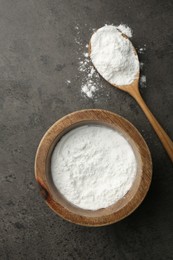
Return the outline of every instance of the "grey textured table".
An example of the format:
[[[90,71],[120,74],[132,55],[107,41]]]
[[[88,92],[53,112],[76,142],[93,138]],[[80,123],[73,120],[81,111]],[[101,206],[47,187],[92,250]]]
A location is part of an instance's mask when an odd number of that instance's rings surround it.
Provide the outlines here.
[[[78,47],[74,40],[76,36],[75,27],[78,23],[83,43],[87,43],[91,33],[88,29],[101,27],[106,23],[126,23],[132,27],[134,31],[133,43],[138,49],[146,43],[147,49],[146,53],[139,56],[145,64],[145,72],[147,79],[147,87],[141,89],[142,94],[148,105],[172,139],[173,137],[173,86],[172,23],[173,2],[169,0],[165,1],[157,0],[146,1],[140,0],[115,1],[97,0],[93,1],[31,0],[0,0],[0,84],[1,128],[0,135],[1,153],[0,160],[1,174],[0,191],[1,195],[0,214],[0,259],[4,260],[37,259],[85,259],[152,260],[173,259],[173,168],[172,164],[144,115],[133,99],[126,94],[113,88],[104,82],[102,92],[96,101],[82,97],[80,91],[82,78],[78,74]],[[45,204],[39,193],[37,185],[34,179],[34,159],[37,146],[42,136],[49,126],[62,116],[68,113],[83,108],[98,108],[107,109],[123,116],[132,122],[140,131],[148,144],[152,154],[153,162],[153,179],[150,191],[143,203],[131,216],[116,224],[107,227],[97,228],[91,228],[76,226],[63,220],[52,212]],[[70,79],[72,83],[69,87],[66,83],[66,79]],[[103,97],[108,90],[109,100]]]

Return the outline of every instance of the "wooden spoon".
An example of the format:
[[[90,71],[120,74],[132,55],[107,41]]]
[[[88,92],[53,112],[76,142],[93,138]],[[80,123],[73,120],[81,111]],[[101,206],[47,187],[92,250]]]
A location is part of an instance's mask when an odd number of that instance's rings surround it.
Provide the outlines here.
[[[173,143],[172,141],[164,130],[158,122],[147,106],[140,94],[139,89],[139,83],[140,71],[138,71],[138,72],[135,79],[131,84],[122,86],[118,86],[110,83],[113,86],[130,94],[137,102],[145,114],[150,123],[154,129],[159,138],[161,142],[168,154],[171,160],[173,161]],[[89,44],[89,50],[88,48],[90,58],[92,59],[90,55],[91,53],[91,40]],[[134,49],[136,56],[137,54],[135,48]],[[126,36],[122,34],[125,38],[127,38]],[[95,66],[96,70],[98,69]],[[103,77],[100,73],[99,74]]]

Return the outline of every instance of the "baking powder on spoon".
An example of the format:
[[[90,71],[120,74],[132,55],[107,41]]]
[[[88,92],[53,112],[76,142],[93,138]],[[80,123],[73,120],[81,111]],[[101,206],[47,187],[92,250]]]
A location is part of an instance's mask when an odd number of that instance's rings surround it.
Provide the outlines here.
[[[131,84],[137,76],[139,69],[139,64],[138,57],[135,52],[132,44],[115,26],[111,25],[107,25],[97,30],[92,36],[90,43],[91,47],[91,51],[90,56],[95,67],[102,76],[108,81],[112,84],[119,86]]]

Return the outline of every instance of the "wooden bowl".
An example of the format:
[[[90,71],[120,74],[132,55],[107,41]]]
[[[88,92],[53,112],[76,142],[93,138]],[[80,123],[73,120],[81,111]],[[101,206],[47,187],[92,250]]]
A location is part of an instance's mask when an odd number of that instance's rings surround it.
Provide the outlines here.
[[[41,189],[41,193],[49,207],[53,210],[60,216],[65,219],[76,224],[87,226],[102,226],[114,223],[126,217],[138,207],[143,200],[150,186],[152,175],[152,162],[150,153],[146,143],[141,135],[137,130],[130,122],[118,115],[108,111],[96,109],[90,109],[88,110],[81,110],[67,115],[56,122],[50,127],[43,137],[38,147],[35,160],[35,177]],[[85,124],[100,124],[108,126],[117,130],[126,138],[133,148],[137,162],[137,172],[135,180],[131,188],[124,197],[114,204],[106,208],[94,211],[82,209],[73,205],[64,198],[56,188],[52,180],[50,168],[51,155],[54,148],[57,143],[63,135],[72,129],[79,126],[84,125]]]

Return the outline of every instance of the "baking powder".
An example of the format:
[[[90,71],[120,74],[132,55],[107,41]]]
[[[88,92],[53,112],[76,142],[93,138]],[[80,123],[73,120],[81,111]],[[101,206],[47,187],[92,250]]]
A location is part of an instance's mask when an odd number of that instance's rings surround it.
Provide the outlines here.
[[[137,75],[139,70],[139,64],[138,57],[135,53],[134,49],[130,41],[125,37],[122,34],[115,26],[111,25],[107,25],[97,30],[92,36],[91,39],[91,52],[90,56],[94,65],[98,71],[105,79],[111,83],[119,86],[123,85],[127,85],[133,82]]]
[[[111,128],[98,125],[86,125],[84,126],[75,128],[63,136],[54,149],[51,161],[51,171],[53,180],[55,185],[62,195],[71,203],[81,208],[91,210],[95,210],[108,207],[126,195],[132,185],[136,175],[136,169],[137,169],[135,156],[133,150],[127,140],[119,133]]]

